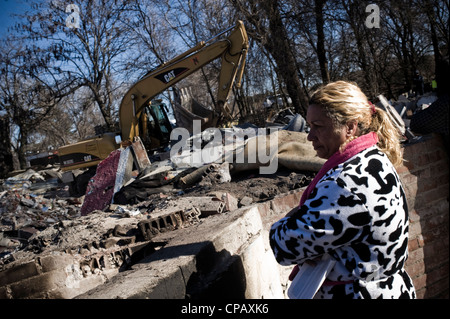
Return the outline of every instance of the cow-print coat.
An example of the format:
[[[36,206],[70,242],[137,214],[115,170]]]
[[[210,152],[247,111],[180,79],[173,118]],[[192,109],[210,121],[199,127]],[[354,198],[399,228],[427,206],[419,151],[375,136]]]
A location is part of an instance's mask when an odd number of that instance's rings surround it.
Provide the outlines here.
[[[408,253],[408,212],[404,191],[396,171],[386,155],[373,146],[363,151],[329,171],[322,177],[304,203],[295,213],[276,222],[270,230],[270,244],[277,260],[281,265],[301,264],[308,260],[312,260],[327,253],[337,261],[326,280],[342,283],[335,285],[322,285],[314,298],[350,298],[354,299],[391,298],[415,298],[415,290],[411,280],[404,268]]]

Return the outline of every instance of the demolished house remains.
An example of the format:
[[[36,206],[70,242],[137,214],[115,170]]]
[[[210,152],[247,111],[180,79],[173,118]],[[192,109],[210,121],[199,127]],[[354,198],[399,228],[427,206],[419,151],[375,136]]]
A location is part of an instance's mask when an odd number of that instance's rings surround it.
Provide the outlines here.
[[[266,241],[267,224],[297,205],[303,188],[307,186],[324,161],[316,156],[311,144],[306,140],[306,126],[302,117],[288,112],[288,116],[280,123],[269,123],[264,129],[251,125],[222,129],[193,130],[193,134],[181,133],[178,146],[149,158],[139,137],[135,138],[132,144],[114,151],[97,166],[96,173],[89,181],[85,195],[77,197],[70,196],[68,186],[62,182],[62,172],[57,165],[38,170],[29,169],[4,180],[0,192],[0,298],[201,298],[216,296],[215,289],[222,289],[221,296],[249,298],[284,298],[288,283],[280,281],[279,273],[284,271],[276,264]],[[425,108],[436,99],[431,95],[410,100],[402,96],[396,101],[389,102],[381,96],[378,106],[391,109],[390,114],[404,134],[406,143],[418,143],[421,139],[408,129],[407,114]],[[242,292],[222,290],[226,281],[242,282],[244,276]],[[248,270],[250,258],[268,269]],[[132,290],[125,282],[135,283]]]

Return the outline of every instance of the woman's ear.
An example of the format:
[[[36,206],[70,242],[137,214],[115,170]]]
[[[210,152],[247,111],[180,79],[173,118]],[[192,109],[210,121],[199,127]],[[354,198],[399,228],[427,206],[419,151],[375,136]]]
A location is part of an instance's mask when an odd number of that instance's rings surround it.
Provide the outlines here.
[[[352,120],[348,122],[347,121],[346,127],[347,129],[346,134],[348,137],[353,136],[355,137],[358,136],[358,123],[356,120]]]

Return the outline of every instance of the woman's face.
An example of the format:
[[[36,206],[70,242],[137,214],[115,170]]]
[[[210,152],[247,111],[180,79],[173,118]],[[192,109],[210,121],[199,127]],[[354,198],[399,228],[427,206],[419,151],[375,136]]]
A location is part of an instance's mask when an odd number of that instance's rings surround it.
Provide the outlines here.
[[[322,107],[316,104],[312,104],[308,106],[306,120],[310,127],[310,131],[307,138],[312,144],[319,157],[325,159],[330,158],[334,153],[338,151],[340,146],[345,142],[347,130],[344,125],[337,133],[334,127],[331,118],[329,118],[323,110]]]

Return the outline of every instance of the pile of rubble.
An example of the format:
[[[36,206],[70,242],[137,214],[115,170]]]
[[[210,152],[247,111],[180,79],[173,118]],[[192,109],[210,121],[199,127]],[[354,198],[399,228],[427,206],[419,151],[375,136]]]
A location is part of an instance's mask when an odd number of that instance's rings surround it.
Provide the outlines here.
[[[64,298],[70,298],[99,284],[123,271],[131,269],[139,261],[161,249],[184,228],[203,223],[207,218],[225,216],[229,212],[256,202],[268,200],[278,194],[305,186],[312,176],[283,170],[276,175],[262,176],[254,172],[242,174],[233,181],[216,185],[207,174],[198,183],[177,192],[161,192],[149,195],[146,199],[133,204],[109,204],[104,210],[95,210],[84,216],[81,215],[81,209],[85,196],[78,198],[66,197],[48,198],[49,194],[69,195],[63,185],[44,194],[35,195],[27,190],[2,190],[1,206],[0,255],[0,287],[5,291],[12,289],[12,294],[1,298],[54,298],[46,295],[49,285],[46,278],[61,273],[63,280],[55,282],[51,289],[59,292],[58,284],[68,290]],[[42,265],[50,264],[60,268],[50,272],[46,265],[42,272],[33,273],[23,272],[22,269],[31,265],[38,268]],[[35,283],[33,289],[27,289],[30,280]]]
[[[380,102],[377,105],[389,111],[389,109],[393,109],[393,111],[387,113],[392,116],[391,118],[400,130],[405,134],[408,139],[412,141],[416,139],[413,132],[409,129],[412,116],[426,109],[434,102],[439,98],[434,92],[428,92],[423,95],[417,96],[410,96],[406,93],[398,96],[397,100],[392,99],[388,101],[384,96],[380,95],[379,98]]]
[[[4,231],[17,229],[21,229],[25,227],[32,227],[39,230],[47,227],[53,224],[64,220],[76,218],[80,216],[79,208],[82,204],[80,198],[47,198],[43,195],[37,195],[34,193],[28,192],[6,191],[0,192],[0,201],[2,204],[0,210],[0,230]]]
[[[433,92],[428,92],[423,95],[419,96],[408,96],[408,94],[402,94],[398,96],[397,100],[391,99],[389,102],[396,110],[402,118],[406,118],[411,115],[415,113],[419,112],[425,109],[438,99],[437,95]]]
[[[97,167],[97,175],[91,179],[91,185],[84,196],[76,197],[70,196],[68,186],[62,183],[60,168],[53,167],[38,171],[30,169],[3,181],[0,195],[0,271],[11,268],[17,263],[46,253],[61,251],[77,254],[91,260],[93,255],[115,249],[121,251],[146,244],[161,233],[193,225],[214,214],[222,214],[258,202],[270,199],[278,195],[307,185],[314,175],[313,171],[300,172],[280,167],[276,173],[263,175],[254,169],[240,171],[232,176],[229,162],[208,164],[198,168],[190,167],[176,170],[165,161],[155,161],[141,170],[139,174],[133,172],[129,181],[117,189],[114,196],[104,191],[114,188],[115,178],[110,179],[113,184],[107,185],[104,178],[96,194],[93,183],[101,175]],[[104,201],[100,206],[91,206],[99,203],[99,197]],[[291,137],[291,132],[283,135]]]
[[[38,171],[30,169],[15,175],[3,181],[0,187],[0,264],[1,264],[11,259],[13,253],[18,251],[27,246],[30,238],[41,231],[53,225],[66,220],[72,220],[80,217],[80,209],[83,198],[68,197],[67,187],[61,183],[59,168],[50,168]]]

